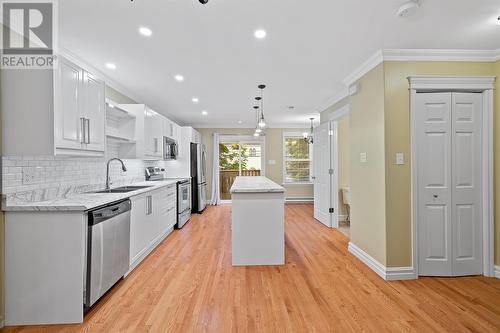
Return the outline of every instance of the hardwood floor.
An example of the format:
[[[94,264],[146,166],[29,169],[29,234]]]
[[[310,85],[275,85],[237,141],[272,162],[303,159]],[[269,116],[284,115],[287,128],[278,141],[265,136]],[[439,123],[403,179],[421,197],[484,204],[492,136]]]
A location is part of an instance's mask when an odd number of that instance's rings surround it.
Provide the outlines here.
[[[286,265],[281,267],[232,267],[230,247],[230,206],[209,207],[203,215],[196,216],[180,231],[175,231],[130,275],[105,296],[87,316],[82,325],[7,327],[3,332],[282,332],[466,332],[500,332],[500,279],[480,277],[452,278],[423,278],[413,281],[385,282],[346,251],[348,239],[338,231],[327,228],[312,219],[312,207],[308,205],[286,205]]]

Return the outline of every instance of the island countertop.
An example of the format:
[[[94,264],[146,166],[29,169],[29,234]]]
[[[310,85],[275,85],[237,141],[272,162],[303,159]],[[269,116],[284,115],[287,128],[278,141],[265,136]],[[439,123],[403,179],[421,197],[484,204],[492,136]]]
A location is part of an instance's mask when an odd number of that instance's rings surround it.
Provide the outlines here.
[[[286,189],[267,178],[262,176],[238,176],[234,182],[231,188],[230,192],[233,193],[284,193]]]

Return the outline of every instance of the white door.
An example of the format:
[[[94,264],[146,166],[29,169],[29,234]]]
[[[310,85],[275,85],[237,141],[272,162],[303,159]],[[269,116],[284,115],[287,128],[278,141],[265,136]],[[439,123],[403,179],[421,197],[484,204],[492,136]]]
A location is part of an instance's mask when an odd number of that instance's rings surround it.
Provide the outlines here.
[[[481,151],[482,141],[482,95],[473,93],[452,93],[452,100],[452,203],[452,223],[453,254],[452,261],[453,275],[457,276],[482,274],[482,180],[482,155]]]
[[[105,86],[104,82],[96,78],[89,73],[85,72],[84,75],[84,100],[83,104],[84,106],[83,115],[86,120],[85,128],[86,132],[86,150],[99,151],[104,152],[105,148]]]
[[[482,111],[481,98],[471,94],[439,93],[427,93],[416,95],[417,164],[418,190],[418,223],[419,275],[438,276],[449,276],[481,274],[482,268],[481,201],[481,115]]]
[[[75,149],[82,149],[83,137],[83,119],[81,114],[80,95],[82,92],[82,73],[81,68],[61,58],[58,69],[55,74],[55,94],[54,98],[55,118],[55,145],[58,148]]]
[[[329,227],[332,227],[332,222],[330,210],[331,206],[331,191],[332,175],[330,174],[331,166],[331,161],[330,152],[331,148],[330,123],[326,123],[319,126],[314,129],[313,158],[313,168],[314,172],[313,176],[314,184],[314,218]]]

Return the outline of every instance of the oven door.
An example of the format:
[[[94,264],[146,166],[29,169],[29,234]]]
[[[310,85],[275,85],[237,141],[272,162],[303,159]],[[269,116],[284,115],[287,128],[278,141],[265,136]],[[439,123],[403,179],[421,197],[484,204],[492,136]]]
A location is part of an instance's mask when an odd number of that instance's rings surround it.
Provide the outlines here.
[[[191,210],[191,185],[188,181],[187,183],[183,183],[179,185],[178,194],[178,213],[181,213],[187,210]]]

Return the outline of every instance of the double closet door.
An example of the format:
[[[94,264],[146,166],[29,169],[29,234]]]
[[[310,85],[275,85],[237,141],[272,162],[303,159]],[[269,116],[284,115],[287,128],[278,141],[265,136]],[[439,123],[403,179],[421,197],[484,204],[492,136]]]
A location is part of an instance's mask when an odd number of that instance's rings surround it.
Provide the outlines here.
[[[483,110],[481,94],[469,93],[453,93],[417,93],[416,100],[417,161],[418,193],[417,219],[419,276],[458,276],[482,274],[482,169],[482,120]]]

